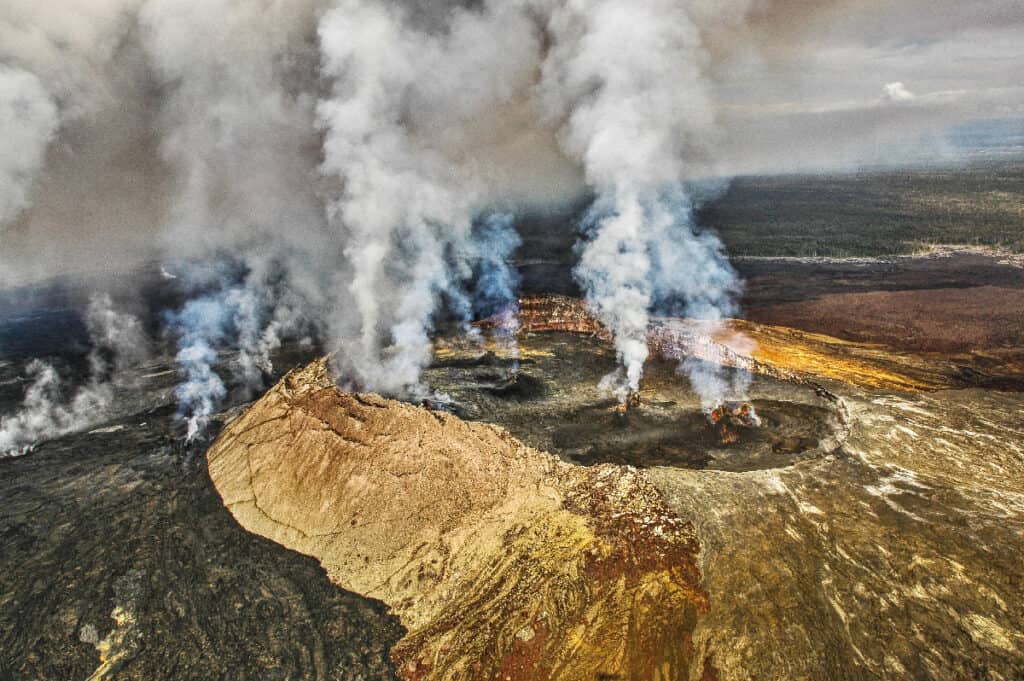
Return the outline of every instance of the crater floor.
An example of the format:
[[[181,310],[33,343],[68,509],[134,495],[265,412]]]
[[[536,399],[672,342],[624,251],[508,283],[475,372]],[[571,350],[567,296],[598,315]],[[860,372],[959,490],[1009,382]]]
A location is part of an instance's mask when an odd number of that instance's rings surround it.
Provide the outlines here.
[[[439,343],[435,361],[425,374],[425,380],[440,398],[435,403],[467,419],[499,424],[527,445],[562,456],[564,460],[587,465],[606,462],[645,468],[656,466],[737,471],[775,468],[822,456],[836,446],[839,415],[834,404],[816,394],[811,387],[725,368],[726,376],[751,383],[747,394],[762,420],[762,428],[736,429],[737,442],[722,443],[706,418],[700,400],[672,360],[652,359],[646,366],[640,406],[624,414],[616,409],[617,401],[597,388],[602,377],[615,369],[614,352],[598,337],[566,332],[522,333],[518,343],[518,360],[510,358],[508,350],[489,350],[460,338]]]

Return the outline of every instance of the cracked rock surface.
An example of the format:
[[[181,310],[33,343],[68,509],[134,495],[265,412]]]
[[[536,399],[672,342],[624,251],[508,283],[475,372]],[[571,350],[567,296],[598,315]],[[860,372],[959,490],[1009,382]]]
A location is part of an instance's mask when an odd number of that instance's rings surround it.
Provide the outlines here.
[[[320,560],[336,584],[390,604],[409,632],[392,653],[403,678],[486,679],[687,679],[694,666],[688,639],[707,605],[696,571],[697,542],[691,525],[676,518],[647,479],[633,469],[609,465],[581,468],[523,445],[500,428],[373,396],[345,393],[334,387],[324,359],[288,375],[240,418],[229,425],[208,453],[210,474],[226,505],[246,528]]]

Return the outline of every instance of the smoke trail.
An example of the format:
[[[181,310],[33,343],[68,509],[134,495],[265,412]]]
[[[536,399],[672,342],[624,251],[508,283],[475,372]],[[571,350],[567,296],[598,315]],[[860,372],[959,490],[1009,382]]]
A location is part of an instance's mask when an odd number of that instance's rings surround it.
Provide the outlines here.
[[[401,9],[374,2],[343,2],[324,16],[319,27],[324,74],[334,79],[333,97],[320,103],[320,119],[325,131],[323,172],[342,181],[343,193],[329,204],[329,212],[346,245],[344,254],[353,271],[346,286],[355,315],[336,331],[344,354],[339,358],[343,371],[362,385],[392,393],[420,393],[419,376],[430,355],[429,328],[437,293],[449,285],[445,258],[445,236],[469,232],[468,195],[460,193],[451,169],[437,153],[415,143],[402,121],[404,99],[409,98],[418,74],[418,60],[434,47],[429,38],[406,27]]]
[[[681,314],[700,321],[698,328],[702,335],[716,338],[742,354],[749,354],[755,344],[743,335],[727,330],[723,323],[725,319],[736,315],[738,311],[736,300],[741,288],[738,276],[726,257],[722,244],[714,233],[696,228],[693,217],[694,205],[688,193],[679,188],[660,194],[658,205],[661,212],[649,218],[648,229],[652,263],[651,280],[653,284],[652,309],[660,314],[677,316]],[[745,398],[750,381],[749,374],[688,358],[679,366],[701,398],[705,408],[714,408],[724,401]]]
[[[58,123],[57,108],[37,77],[30,73],[0,64],[0,229],[29,206],[30,192],[36,175],[42,167],[47,146],[56,132]]]
[[[15,414],[0,418],[0,455],[15,456],[28,453],[39,442],[81,429],[101,418],[104,410],[111,400],[111,391],[108,385],[87,386],[77,392],[69,402],[65,402],[61,379],[57,371],[51,364],[35,359],[25,369],[32,381],[27,390],[21,409]]]
[[[184,375],[184,381],[174,390],[178,403],[178,415],[186,420],[187,426],[186,438],[190,442],[204,429],[219,403],[227,396],[227,390],[223,381],[212,368],[219,358],[215,346],[223,343],[229,332],[230,311],[221,296],[208,296],[190,300],[178,311],[165,314],[165,323],[178,337],[178,352],[175,358]]]
[[[136,316],[117,311],[109,294],[98,294],[92,296],[86,311],[85,322],[93,347],[90,353],[89,360],[94,380],[106,378],[119,385],[126,377],[126,370],[141,363],[150,356],[149,343],[141,322]]]
[[[648,245],[641,232],[645,222],[639,201],[635,197],[613,203],[610,214],[594,218],[590,230],[592,236],[584,249],[575,273],[595,314],[613,334],[620,370],[605,377],[601,383],[602,389],[612,392],[624,402],[629,393],[638,391],[644,363],[648,354],[646,338],[651,303],[650,260],[647,250]]]
[[[486,184],[464,142],[469,123],[528,84],[529,66],[534,63],[531,33],[523,18],[512,16],[506,34],[497,33],[493,13],[453,10],[444,31],[431,33],[399,6],[361,0],[346,0],[325,15],[319,26],[323,73],[333,80],[332,96],[320,102],[319,115],[325,132],[323,173],[340,181],[341,190],[328,205],[333,226],[342,238],[351,275],[343,281],[353,314],[336,316],[331,333],[340,349],[339,362],[343,375],[351,376],[357,385],[395,394],[421,393],[420,373],[430,359],[433,316],[443,293],[457,300],[468,266],[473,218],[484,209]]]
[[[735,274],[724,258],[716,237],[693,230],[690,205],[680,187],[689,176],[687,164],[706,156],[715,131],[713,109],[702,67],[707,61],[699,31],[684,4],[668,0],[652,0],[641,5],[623,0],[593,0],[567,4],[553,10],[548,26],[556,41],[544,66],[542,85],[550,110],[566,118],[562,140],[566,152],[581,160],[588,181],[600,197],[584,228],[588,238],[575,273],[595,313],[612,332],[621,369],[601,382],[621,399],[638,390],[647,354],[646,331],[654,304],[667,299],[682,299],[687,314],[707,320],[709,333],[733,307],[731,296],[737,288]],[[715,382],[695,371],[690,377],[699,393],[717,392]]]
[[[162,237],[169,258],[186,258],[189,264],[179,270],[183,289],[201,293],[164,319],[178,343],[177,360],[185,379],[176,391],[180,416],[186,420],[188,440],[199,434],[228,393],[227,380],[248,395],[261,388],[273,368],[269,357],[286,336],[297,334],[334,305],[331,293],[340,251],[327,232],[322,205],[316,193],[315,50],[311,40],[319,3],[314,1],[283,4],[239,3],[226,0],[147,0],[139,11],[145,50],[165,91],[160,107],[161,153],[178,178]],[[246,273],[243,280],[217,266],[227,260]],[[223,357],[225,366],[219,373],[214,367]]]
[[[185,380],[174,390],[178,403],[178,414],[187,424],[186,439],[191,441],[205,429],[211,417],[228,394],[228,385],[214,367],[222,361],[230,375],[231,385],[238,387],[246,397],[265,387],[266,378],[274,371],[270,354],[281,345],[283,338],[294,337],[305,328],[303,317],[295,315],[301,305],[290,299],[290,293],[251,275],[235,286],[221,281],[217,290],[188,300],[182,308],[165,314],[165,324],[177,338],[178,351],[175,357]]]
[[[509,265],[509,259],[522,242],[513,227],[513,216],[509,214],[497,214],[486,217],[475,231],[474,238],[477,254],[473,295],[475,312],[478,318],[492,318],[497,321],[492,332],[492,338],[502,352],[513,360],[518,360],[519,352],[517,337],[520,328],[518,292],[519,280],[518,272]],[[518,361],[513,363],[513,373],[518,369]]]
[[[92,347],[89,354],[90,375],[87,383],[76,390],[70,400],[65,401],[63,381],[55,367],[38,359],[31,362],[25,369],[32,379],[20,410],[14,414],[0,418],[0,454],[9,456],[28,453],[39,442],[89,427],[108,416],[116,388],[124,385],[125,369],[148,357],[148,343],[137,317],[116,311],[109,295],[95,295],[91,300],[86,312],[85,320]]]

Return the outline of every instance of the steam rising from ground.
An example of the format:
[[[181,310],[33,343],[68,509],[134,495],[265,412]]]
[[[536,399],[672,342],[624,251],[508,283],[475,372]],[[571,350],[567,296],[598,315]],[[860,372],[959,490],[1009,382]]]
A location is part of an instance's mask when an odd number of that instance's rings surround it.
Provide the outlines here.
[[[430,358],[430,336],[441,313],[460,321],[489,304],[508,318],[503,337],[514,354],[515,281],[506,263],[516,245],[510,226],[492,217],[569,202],[586,193],[597,197],[586,221],[577,276],[598,316],[614,333],[621,369],[607,384],[622,397],[638,388],[647,351],[644,335],[651,314],[680,313],[705,319],[712,333],[718,320],[733,313],[737,282],[716,238],[694,224],[687,182],[759,163],[758,143],[780,135],[743,136],[744,107],[729,101],[728,79],[756,62],[755,52],[778,56],[799,40],[793,24],[814,26],[839,9],[848,16],[857,3],[835,0],[813,8],[788,0],[707,2],[703,0],[485,0],[471,3],[368,0],[301,0],[291,3],[232,0],[70,0],[59,7],[13,0],[0,9],[0,224],[5,241],[0,261],[0,282],[28,273],[73,270],[92,248],[104,264],[120,250],[161,260],[191,300],[166,315],[185,381],[177,393],[192,436],[226,395],[225,371],[240,385],[258,389],[281,338],[313,336],[335,351],[341,383],[410,397],[424,393],[419,374]],[[942,103],[964,98],[929,96],[906,76],[896,72],[871,86],[870,108],[877,120],[952,120]],[[713,401],[736,389],[715,373],[683,365],[695,387]],[[39,404],[53,404],[53,381],[39,368]],[[990,97],[1012,98],[1012,90],[993,88]]]
[[[88,358],[90,372],[86,383],[75,390],[71,397],[66,397],[65,384],[55,367],[37,358],[25,368],[31,380],[21,409],[14,414],[0,418],[0,455],[14,455],[27,453],[37,442],[94,425],[110,415],[109,410],[115,395],[115,388],[123,387],[127,369],[147,358],[148,344],[139,319],[116,310],[110,297],[106,295],[93,296],[86,311],[85,320],[92,346]]]
[[[555,42],[544,68],[542,86],[550,109],[566,120],[561,141],[567,152],[580,160],[588,181],[600,197],[591,215],[589,239],[576,272],[598,317],[613,333],[622,371],[604,382],[622,399],[639,390],[647,349],[646,335],[651,311],[656,299],[683,299],[687,313],[715,321],[732,310],[731,295],[737,288],[734,274],[722,255],[718,239],[693,230],[691,205],[679,186],[694,172],[686,163],[703,158],[716,132],[704,68],[705,57],[699,32],[687,5],[669,0],[655,0],[638,5],[624,0],[590,0],[555,8],[548,23]],[[713,384],[694,379],[694,387],[701,392]]]
[[[513,372],[518,371],[519,350],[517,336],[520,329],[518,291],[520,274],[508,265],[514,252],[521,244],[521,239],[512,226],[513,216],[509,214],[490,215],[479,225],[475,241],[478,248],[473,291],[473,312],[477,318],[490,318],[496,320],[492,333],[492,339],[506,357],[513,359]]]
[[[586,182],[600,199],[577,273],[596,312],[613,333],[623,373],[614,390],[622,397],[638,388],[647,351],[646,332],[654,299],[682,298],[689,313],[717,319],[727,313],[736,281],[714,238],[691,229],[690,206],[678,186],[690,176],[686,159],[701,152],[714,133],[713,114],[704,82],[700,35],[684,4],[662,1],[639,6],[615,0],[577,3],[489,3],[478,11],[454,10],[444,31],[431,31],[394,4],[349,0],[326,15],[319,28],[326,73],[334,78],[333,95],[318,107],[326,131],[324,171],[338,178],[342,191],[329,207],[332,220],[342,234],[354,275],[348,287],[357,314],[343,317],[341,333],[345,371],[361,384],[391,392],[417,392],[420,372],[430,358],[429,330],[439,291],[458,300],[460,280],[465,279],[473,218],[500,198],[502,188],[481,172],[472,147],[454,144],[476,120],[496,118],[514,101],[527,101],[540,122],[557,125],[562,152],[581,166]]]

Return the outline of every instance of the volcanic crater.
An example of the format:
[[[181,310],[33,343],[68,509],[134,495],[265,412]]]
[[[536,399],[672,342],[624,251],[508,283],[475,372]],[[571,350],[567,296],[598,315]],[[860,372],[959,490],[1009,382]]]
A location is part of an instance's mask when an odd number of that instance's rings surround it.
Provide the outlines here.
[[[671,468],[742,472],[790,466],[837,450],[846,424],[840,400],[816,383],[757,364],[692,329],[663,326],[650,336],[653,354],[638,403],[628,409],[599,391],[598,380],[616,366],[606,334],[576,301],[551,298],[526,302],[519,342],[484,347],[476,334],[437,339],[434,363],[423,377],[435,393],[417,405],[337,389],[326,357],[288,375],[224,431],[208,452],[210,476],[226,505],[245,528],[318,559],[338,585],[387,603],[409,631],[391,653],[399,674],[407,679],[685,679],[697,668],[713,673],[713,655],[689,645],[709,605],[698,564],[701,549],[695,527],[668,507],[659,489],[638,469]],[[684,354],[715,360],[744,380],[751,369],[760,371],[749,388],[761,425],[740,423],[725,441],[674,361]]]
[[[743,369],[724,369],[740,381],[751,380],[749,401],[762,421],[760,427],[731,427],[728,439],[714,428],[702,403],[675,361],[654,357],[647,364],[639,404],[626,409],[615,398],[602,393],[598,386],[602,377],[616,369],[614,352],[601,337],[566,331],[527,332],[520,336],[517,358],[507,357],[456,337],[439,344],[436,360],[424,375],[441,399],[427,402],[434,408],[448,409],[463,418],[497,424],[528,445],[558,455],[566,461],[587,465],[606,462],[643,468],[657,466],[738,471],[777,468],[824,455],[836,449],[842,417],[836,405],[809,386],[765,376],[748,377]]]

